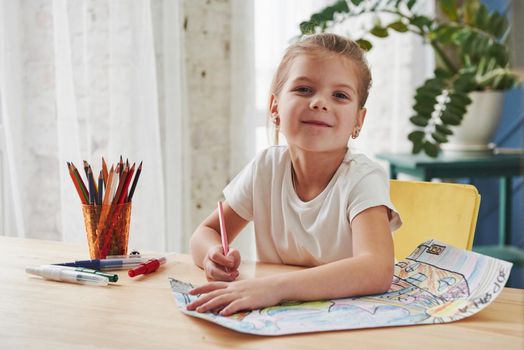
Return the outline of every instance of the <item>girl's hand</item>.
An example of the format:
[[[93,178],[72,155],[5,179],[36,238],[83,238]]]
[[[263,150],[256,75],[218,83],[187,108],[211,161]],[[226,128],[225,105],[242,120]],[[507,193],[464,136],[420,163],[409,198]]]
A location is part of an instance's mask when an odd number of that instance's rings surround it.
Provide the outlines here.
[[[195,310],[202,313],[217,310],[222,310],[218,313],[222,316],[228,316],[242,310],[248,310],[257,309],[278,304],[282,301],[280,296],[279,289],[275,286],[266,278],[255,278],[257,279],[242,280],[229,283],[223,282],[214,282],[192,289],[189,294],[194,295],[203,294],[200,298],[187,305],[187,310]]]
[[[203,263],[203,267],[206,277],[209,281],[234,281],[239,275],[238,268],[241,261],[240,252],[236,249],[230,249],[228,255],[224,256],[221,244],[210,248],[205,257]]]

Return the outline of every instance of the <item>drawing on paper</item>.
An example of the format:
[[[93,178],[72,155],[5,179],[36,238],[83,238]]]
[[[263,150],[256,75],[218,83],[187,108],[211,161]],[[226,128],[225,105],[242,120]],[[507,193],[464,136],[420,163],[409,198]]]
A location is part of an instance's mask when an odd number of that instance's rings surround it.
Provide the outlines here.
[[[185,314],[204,319],[240,332],[262,335],[278,335],[309,332],[421,324],[443,323],[459,320],[476,313],[484,308],[498,296],[509,277],[512,263],[456,248],[434,240],[429,240],[419,245],[410,256],[396,264],[393,282],[388,292],[378,295],[309,302],[289,302],[263,309],[243,312],[227,317],[217,315],[186,310],[185,306],[198,297],[187,294],[193,285],[170,278],[170,284],[179,309]]]

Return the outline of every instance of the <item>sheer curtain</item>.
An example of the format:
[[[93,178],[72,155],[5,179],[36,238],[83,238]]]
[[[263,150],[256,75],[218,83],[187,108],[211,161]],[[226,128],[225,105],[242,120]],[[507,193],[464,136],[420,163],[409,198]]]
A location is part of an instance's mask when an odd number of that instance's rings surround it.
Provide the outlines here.
[[[110,163],[115,163],[120,155],[132,162],[143,162],[143,168],[133,202],[129,248],[152,250],[179,249],[178,238],[172,238],[181,226],[166,223],[166,209],[179,206],[183,198],[166,198],[165,193],[172,193],[182,187],[181,174],[166,182],[165,176],[172,173],[182,156],[171,148],[169,132],[179,133],[176,123],[181,117],[181,110],[173,107],[170,98],[181,95],[183,87],[179,42],[167,42],[172,37],[162,31],[181,27],[180,1],[169,2],[144,0],[85,0],[79,1],[43,0],[22,2],[2,1],[2,18],[12,18],[10,23],[5,22],[2,34],[2,52],[17,55],[21,66],[11,70],[12,60],[2,60],[2,72],[13,72],[0,77],[2,98],[8,110],[3,114],[4,124],[16,125],[4,131],[13,149],[7,165],[11,172],[12,204],[21,217],[17,232],[19,236],[81,242],[86,242],[79,200],[67,171],[66,161],[73,161],[80,170],[82,161],[87,159],[98,173],[102,156]],[[174,73],[175,82],[161,78],[165,72]],[[3,86],[16,87],[13,92]],[[168,236],[166,225],[172,230]]]

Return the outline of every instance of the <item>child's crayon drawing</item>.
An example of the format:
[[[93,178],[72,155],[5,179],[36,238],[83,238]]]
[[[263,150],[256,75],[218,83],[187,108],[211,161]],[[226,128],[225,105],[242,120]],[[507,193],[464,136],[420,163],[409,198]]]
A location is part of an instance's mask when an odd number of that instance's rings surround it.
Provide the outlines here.
[[[378,295],[311,302],[290,302],[258,310],[242,312],[228,317],[186,310],[186,305],[197,297],[186,294],[192,285],[170,278],[171,287],[178,306],[183,313],[210,321],[240,332],[261,335],[280,335],[298,333],[380,327],[451,322],[473,315],[491,303],[501,291],[509,276],[512,264],[508,262],[456,248],[434,240],[429,240],[419,245],[410,256],[396,264],[393,282],[388,292]]]

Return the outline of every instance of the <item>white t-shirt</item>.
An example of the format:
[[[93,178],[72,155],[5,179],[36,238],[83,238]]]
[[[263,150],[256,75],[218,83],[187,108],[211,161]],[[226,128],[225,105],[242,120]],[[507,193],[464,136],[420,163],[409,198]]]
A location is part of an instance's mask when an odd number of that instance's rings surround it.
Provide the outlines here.
[[[292,185],[291,172],[291,160],[286,146],[272,146],[258,154],[223,190],[227,202],[237,214],[246,220],[254,222],[258,261],[265,262],[306,266],[317,266],[353,256],[351,222],[355,216],[367,208],[383,205],[390,209],[390,226],[392,231],[398,228],[402,223],[389,198],[389,181],[385,172],[380,166],[361,154],[353,154],[348,151],[344,159],[326,188],[316,198],[304,203],[297,195]]]

